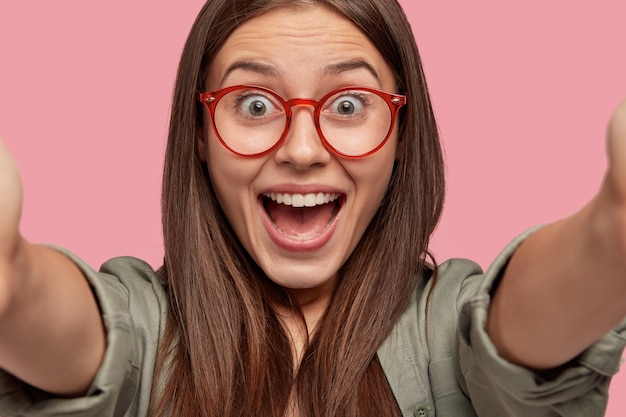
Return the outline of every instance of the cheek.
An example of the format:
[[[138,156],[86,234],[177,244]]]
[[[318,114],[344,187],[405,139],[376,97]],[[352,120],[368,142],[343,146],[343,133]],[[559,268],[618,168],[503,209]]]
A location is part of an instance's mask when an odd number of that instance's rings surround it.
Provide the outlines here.
[[[239,198],[247,183],[245,170],[243,170],[233,161],[228,162],[229,158],[208,158],[208,169],[210,178],[221,206],[227,214],[233,208],[227,206],[233,206]]]
[[[209,137],[209,143],[207,159],[209,176],[221,207],[234,228],[239,229],[237,224],[243,221],[247,211],[253,210],[256,203],[256,198],[250,188],[261,167],[262,162],[254,159],[243,159],[233,154],[222,146],[215,137]]]
[[[209,158],[209,175],[219,204],[228,222],[241,242],[245,245],[248,240],[245,234],[247,228],[246,223],[246,214],[249,210],[246,204],[247,188],[242,180],[244,176],[233,167],[237,164],[229,163],[224,162],[229,160],[226,158]]]
[[[384,166],[380,166],[377,170],[372,170],[367,173],[368,177],[363,182],[364,186],[367,187],[367,192],[368,194],[366,203],[370,208],[372,217],[380,205],[383,199],[389,185],[392,169],[393,161],[389,164],[385,164]]]
[[[376,198],[378,203],[376,209],[378,208],[388,188],[394,166],[397,159],[397,142],[395,134],[381,151],[380,158],[370,172],[373,184],[376,184],[376,191],[377,193]]]
[[[374,215],[380,204],[385,194],[388,187],[395,160],[395,141],[385,146],[378,152],[370,157],[371,159],[366,163],[353,166],[348,169],[357,187],[357,195],[360,199],[368,218]]]
[[[245,176],[234,156],[220,145],[216,138],[210,136],[207,138],[208,146],[208,151],[206,157],[209,176],[221,207],[227,215],[231,212],[240,189],[245,182]]]
[[[389,183],[393,167],[397,159],[397,138],[394,132],[383,148],[373,155],[367,170],[363,174],[364,178],[368,178],[364,181],[369,181],[377,189],[381,199],[385,192]]]
[[[246,178],[245,171],[245,165],[241,159],[226,149],[213,134],[212,129],[206,138],[207,150],[206,159],[210,177],[216,190],[223,190],[241,184],[245,183]]]

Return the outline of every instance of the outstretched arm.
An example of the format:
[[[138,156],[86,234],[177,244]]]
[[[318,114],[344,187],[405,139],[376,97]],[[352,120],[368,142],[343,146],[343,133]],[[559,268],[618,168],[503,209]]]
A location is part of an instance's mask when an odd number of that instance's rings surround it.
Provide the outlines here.
[[[527,239],[513,256],[493,299],[489,310],[488,331],[501,356],[513,362],[534,369],[548,369],[564,364],[575,357],[626,317],[626,99],[618,108],[609,123],[607,134],[609,166],[600,191],[584,208],[572,216],[542,228]]]
[[[77,267],[61,254],[45,247],[32,245],[20,236],[19,229],[22,200],[22,190],[18,170],[4,146],[0,141],[0,367],[33,386],[52,393],[62,395],[79,395],[88,388],[104,355],[105,345],[105,335],[97,304],[86,281]]]

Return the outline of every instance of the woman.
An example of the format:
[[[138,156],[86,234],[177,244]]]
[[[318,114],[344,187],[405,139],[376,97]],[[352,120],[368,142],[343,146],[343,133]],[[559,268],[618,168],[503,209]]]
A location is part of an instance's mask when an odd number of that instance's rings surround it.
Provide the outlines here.
[[[518,239],[503,252],[485,277],[470,262],[452,261],[435,268],[426,264],[428,239],[439,217],[443,193],[442,164],[436,128],[411,32],[398,5],[394,1],[346,2],[271,1],[267,2],[210,1],[200,13],[185,47],[176,86],[164,178],[163,215],[166,256],[164,267],[156,274],[141,262],[125,258],[109,261],[98,275],[70,254],[29,245],[18,234],[20,190],[16,180],[7,181],[1,231],[3,256],[2,350],[2,367],[33,387],[7,380],[1,415],[50,415],[80,411],[79,415],[396,415],[581,415],[601,415],[606,399],[606,389],[624,345],[623,336],[609,332],[624,316],[624,206],[623,143],[618,142],[624,114],[616,113],[610,138],[613,159],[599,196],[575,216]],[[460,338],[456,338],[456,310],[461,310]],[[4,179],[15,173],[5,168]]]

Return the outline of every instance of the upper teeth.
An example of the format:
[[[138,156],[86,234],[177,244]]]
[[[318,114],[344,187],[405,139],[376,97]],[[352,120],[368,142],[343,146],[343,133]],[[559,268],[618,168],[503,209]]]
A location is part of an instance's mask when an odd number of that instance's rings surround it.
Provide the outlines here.
[[[326,204],[335,200],[340,196],[336,193],[323,193],[318,193],[298,194],[276,193],[267,193],[263,195],[280,204],[289,205],[295,207],[312,207],[319,205]]]

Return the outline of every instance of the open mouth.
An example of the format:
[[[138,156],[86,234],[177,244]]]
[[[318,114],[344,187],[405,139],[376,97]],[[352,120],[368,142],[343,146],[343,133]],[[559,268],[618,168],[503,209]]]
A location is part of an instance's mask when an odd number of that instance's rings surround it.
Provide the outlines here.
[[[261,196],[264,209],[273,226],[284,235],[292,239],[301,241],[314,239],[320,236],[329,228],[339,211],[344,199],[340,193],[323,193],[298,194],[280,193],[266,193]]]

